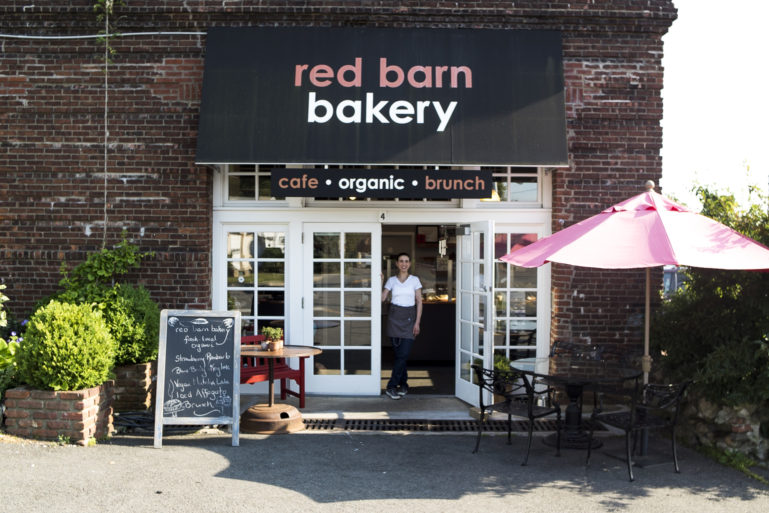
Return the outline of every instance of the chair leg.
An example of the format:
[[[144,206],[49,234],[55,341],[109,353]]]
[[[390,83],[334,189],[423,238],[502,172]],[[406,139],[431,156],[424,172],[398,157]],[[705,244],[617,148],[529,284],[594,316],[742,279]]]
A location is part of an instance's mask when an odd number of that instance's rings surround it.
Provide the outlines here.
[[[512,441],[511,442],[512,422],[512,415],[508,413],[507,426],[508,424],[507,443],[509,445],[511,445]]]
[[[597,421],[593,418],[591,418],[589,433],[588,439],[586,459],[585,466],[589,466],[591,455],[592,443],[594,431],[594,422]]]
[[[478,452],[481,439],[482,433],[483,424],[485,416],[485,412],[481,411],[479,414],[478,425],[478,433],[474,450],[471,452],[476,453]]]
[[[521,466],[526,466],[528,461],[529,454],[532,442],[533,432],[533,419],[529,417],[528,434],[528,439],[527,448],[524,460]]]
[[[677,446],[676,439],[675,426],[673,426],[671,430],[672,448],[674,463],[675,472],[680,474],[680,470],[677,455]]]
[[[626,431],[626,451],[627,465],[630,482],[634,481],[634,478],[632,468],[632,455],[630,438],[631,436],[631,431]]]
[[[305,361],[308,357],[299,357],[299,380],[298,378],[297,383],[299,390],[299,404],[302,409],[305,407]]]
[[[560,457],[561,453],[560,454],[561,442],[562,420],[561,415],[560,408],[557,413],[557,443],[556,450],[557,448],[556,456]]]

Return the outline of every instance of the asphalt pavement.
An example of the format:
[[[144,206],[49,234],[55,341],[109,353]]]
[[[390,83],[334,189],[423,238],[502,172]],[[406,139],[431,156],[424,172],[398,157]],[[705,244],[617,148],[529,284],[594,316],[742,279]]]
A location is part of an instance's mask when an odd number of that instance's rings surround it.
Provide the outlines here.
[[[769,512],[769,486],[683,447],[679,448],[681,474],[674,473],[668,440],[651,437],[649,453],[658,463],[635,469],[636,480],[629,483],[625,462],[619,459],[624,450],[624,438],[611,433],[600,433],[604,446],[594,452],[590,466],[586,468],[584,450],[563,450],[561,456],[542,442],[543,432],[535,435],[528,467],[521,466],[526,444],[525,434],[517,431],[510,446],[503,434],[484,434],[478,454],[472,454],[476,436],[471,432],[456,433],[397,431],[360,432],[355,430],[313,431],[275,435],[240,434],[239,446],[233,448],[231,435],[225,430],[211,428],[185,434],[164,433],[162,448],[154,448],[152,433],[123,433],[89,447],[29,441],[0,434],[0,459],[4,472],[0,494],[0,512],[205,512],[340,512],[351,511],[490,512],[503,511],[542,512]],[[402,401],[323,398],[308,399],[307,418],[418,418],[467,416],[467,405],[453,398],[407,396]]]

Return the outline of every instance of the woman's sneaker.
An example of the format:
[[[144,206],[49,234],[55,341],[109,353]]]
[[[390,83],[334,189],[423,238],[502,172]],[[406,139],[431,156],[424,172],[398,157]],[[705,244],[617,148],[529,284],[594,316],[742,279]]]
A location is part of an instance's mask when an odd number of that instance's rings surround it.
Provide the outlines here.
[[[408,394],[409,389],[408,386],[400,386],[397,391],[397,394],[401,397],[403,397]]]
[[[401,397],[395,389],[387,389],[385,393],[388,396],[392,399],[397,400],[397,399],[401,399]]]

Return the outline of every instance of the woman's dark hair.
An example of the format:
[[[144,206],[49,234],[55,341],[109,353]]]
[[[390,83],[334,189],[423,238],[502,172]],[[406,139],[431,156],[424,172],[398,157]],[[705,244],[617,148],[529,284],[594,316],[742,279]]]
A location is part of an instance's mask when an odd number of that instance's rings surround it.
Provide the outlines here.
[[[411,258],[409,254],[405,252],[402,252],[397,255],[395,261],[399,260],[401,256],[406,256],[409,260],[410,262]]]

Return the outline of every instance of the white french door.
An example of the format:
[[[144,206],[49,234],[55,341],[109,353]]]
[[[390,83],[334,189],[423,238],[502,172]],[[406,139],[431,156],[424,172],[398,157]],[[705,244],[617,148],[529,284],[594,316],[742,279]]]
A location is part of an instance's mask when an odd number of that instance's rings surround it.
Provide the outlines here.
[[[304,285],[303,300],[303,327],[305,344],[320,348],[323,352],[312,359],[306,371],[306,388],[317,394],[351,395],[380,395],[381,349],[380,339],[381,243],[381,225],[373,223],[309,223],[304,225],[303,236]]]
[[[464,234],[458,234],[457,291],[456,368],[455,380],[457,397],[471,404],[478,406],[479,393],[471,367],[472,363],[479,363],[488,368],[492,366],[493,308],[492,280],[493,270],[493,244],[494,224],[492,220],[472,223]]]

